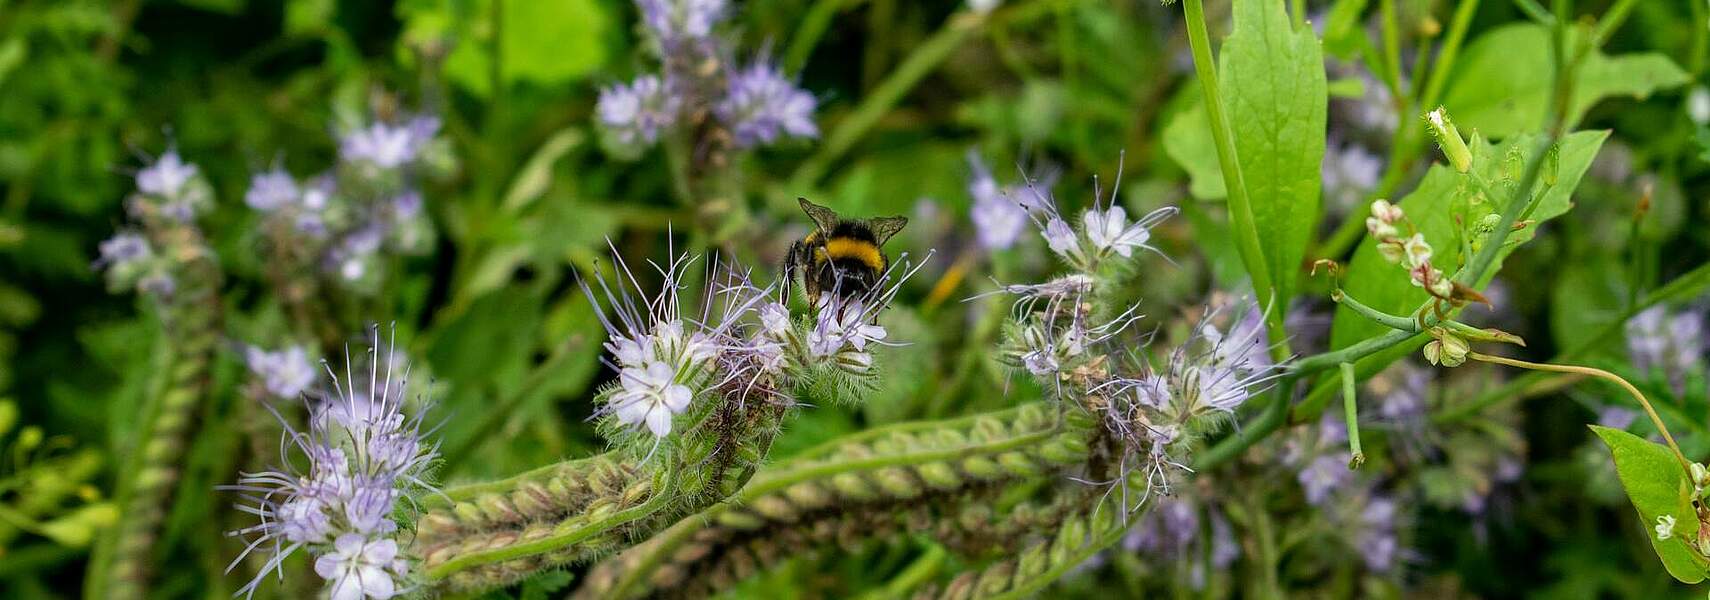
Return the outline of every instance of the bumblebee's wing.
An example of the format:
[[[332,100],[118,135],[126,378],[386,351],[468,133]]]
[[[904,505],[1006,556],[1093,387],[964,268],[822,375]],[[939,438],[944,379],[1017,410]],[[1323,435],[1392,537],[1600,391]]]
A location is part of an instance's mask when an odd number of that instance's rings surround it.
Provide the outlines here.
[[[907,218],[901,216],[870,218],[866,224],[872,231],[878,245],[883,245],[886,241],[904,228],[907,223]]]
[[[806,214],[813,220],[820,231],[829,233],[834,230],[840,218],[833,210],[827,207],[815,204],[802,197],[798,197],[799,204]]]

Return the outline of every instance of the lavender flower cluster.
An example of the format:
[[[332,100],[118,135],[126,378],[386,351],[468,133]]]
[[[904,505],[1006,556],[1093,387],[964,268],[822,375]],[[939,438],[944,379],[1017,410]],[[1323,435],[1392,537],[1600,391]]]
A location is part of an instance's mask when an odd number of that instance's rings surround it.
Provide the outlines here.
[[[192,225],[195,217],[212,207],[212,189],[195,164],[185,162],[175,149],[169,149],[151,163],[138,171],[134,178],[136,191],[126,202],[127,210],[148,229],[159,231],[165,227]],[[142,230],[124,229],[99,244],[95,269],[103,270],[110,289],[115,292],[130,289],[154,298],[170,298],[179,286],[174,270],[175,257],[166,255]]]
[[[1701,365],[1710,347],[1710,330],[1706,330],[1704,314],[1698,310],[1687,309],[1672,313],[1664,306],[1654,306],[1639,313],[1627,322],[1625,328],[1628,352],[1636,368],[1645,373],[1660,373],[1678,395],[1684,393],[1688,376]]]
[[[709,114],[729,135],[736,148],[751,148],[772,144],[786,138],[814,138],[819,132],[813,118],[817,103],[813,95],[799,88],[772,60],[761,57],[744,66],[732,66],[728,56],[732,51],[717,31],[729,13],[725,0],[636,0],[648,39],[655,45],[661,61],[660,73],[640,75],[630,82],[611,85],[601,90],[595,111],[606,148],[616,157],[635,158],[674,128],[698,126]]]
[[[423,209],[423,198],[416,181],[421,174],[442,172],[450,167],[445,144],[436,138],[441,123],[436,116],[414,116],[395,122],[376,120],[365,125],[346,127],[339,139],[339,162],[334,168],[300,181],[280,165],[252,176],[244,203],[262,215],[262,228],[279,259],[285,263],[308,262],[288,268],[314,268],[345,289],[371,293],[379,288],[384,253],[417,254],[426,251],[432,243],[432,226]]]
[[[387,599],[409,590],[410,563],[398,550],[406,532],[398,527],[398,514],[434,489],[427,479],[438,452],[422,438],[422,408],[406,415],[409,369],[381,350],[377,333],[368,354],[367,388],[347,363],[342,379],[328,369],[334,392],[312,403],[307,431],[297,431],[281,416],[286,430],[278,469],[242,475],[237,484],[222,488],[241,493],[246,501],[238,508],[258,518],[260,523],[228,533],[246,539],[246,549],[227,567],[230,572],[256,550],[268,554],[262,570],[238,593],[251,596],[271,571],[283,578],[283,561],[301,549],[314,556],[314,571],[325,580],[325,596],[334,600]],[[276,358],[257,355],[252,360],[272,361]],[[283,360],[292,361],[295,353],[287,353]]]

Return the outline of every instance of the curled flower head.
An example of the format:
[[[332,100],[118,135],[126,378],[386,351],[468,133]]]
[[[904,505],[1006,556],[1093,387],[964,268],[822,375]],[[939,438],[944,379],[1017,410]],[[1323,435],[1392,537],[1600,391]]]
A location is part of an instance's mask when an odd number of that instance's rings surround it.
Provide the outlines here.
[[[653,75],[642,75],[629,84],[615,84],[602,90],[595,108],[599,124],[607,136],[609,144],[624,154],[634,154],[656,142],[662,132],[674,125],[681,107],[681,99],[660,77]]]
[[[777,65],[766,59],[761,59],[745,67],[728,75],[726,95],[714,109],[721,122],[730,128],[737,146],[746,148],[773,143],[782,137],[811,138],[817,137],[819,132],[813,118],[817,103],[813,96],[785,77]]]
[[[275,351],[268,351],[254,346],[244,349],[244,359],[252,374],[256,376],[269,394],[277,398],[296,398],[314,384],[317,378],[317,371],[310,361],[306,349],[301,346],[291,346]]]
[[[409,572],[409,563],[397,555],[398,527],[391,519],[404,500],[434,491],[425,478],[438,453],[422,440],[420,413],[406,416],[404,410],[409,368],[399,364],[390,350],[382,352],[377,331],[367,357],[367,374],[356,375],[347,356],[343,378],[327,368],[335,393],[312,404],[308,431],[297,431],[281,418],[286,430],[279,469],[242,475],[237,484],[221,487],[244,496],[238,508],[259,518],[259,524],[228,532],[249,542],[228,568],[228,572],[257,550],[270,554],[260,574],[238,591],[251,596],[269,571],[279,571],[284,560],[300,549],[316,555],[316,572],[326,580],[327,591],[332,598],[389,598]]]

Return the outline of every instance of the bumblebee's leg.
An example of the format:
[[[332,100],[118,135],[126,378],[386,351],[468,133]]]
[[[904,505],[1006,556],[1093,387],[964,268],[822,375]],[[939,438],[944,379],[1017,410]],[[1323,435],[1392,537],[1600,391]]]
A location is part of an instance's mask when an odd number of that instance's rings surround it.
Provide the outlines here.
[[[781,288],[781,297],[783,305],[788,306],[791,293],[794,287],[797,274],[800,269],[799,261],[803,251],[803,245],[801,241],[794,241],[788,250],[782,266]]]

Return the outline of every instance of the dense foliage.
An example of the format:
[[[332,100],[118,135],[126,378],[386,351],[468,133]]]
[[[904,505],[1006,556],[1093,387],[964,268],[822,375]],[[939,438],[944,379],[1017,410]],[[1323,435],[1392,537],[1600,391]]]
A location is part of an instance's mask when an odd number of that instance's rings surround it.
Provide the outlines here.
[[[1700,0],[1178,0],[396,0],[0,0],[0,597],[758,597],[1695,597],[1710,573],[1710,235],[1710,4]]]

